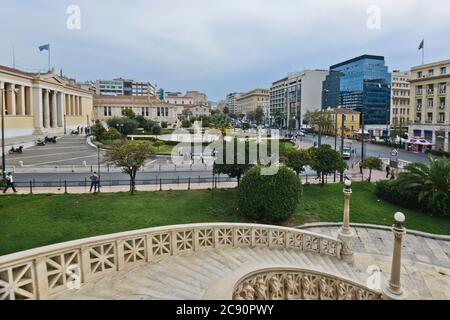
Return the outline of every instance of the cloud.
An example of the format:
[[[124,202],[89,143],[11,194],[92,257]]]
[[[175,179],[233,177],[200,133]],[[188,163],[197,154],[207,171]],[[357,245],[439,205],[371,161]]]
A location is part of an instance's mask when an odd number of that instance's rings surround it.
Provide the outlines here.
[[[11,46],[15,46],[16,60],[29,69],[44,69],[47,57],[36,49],[39,44],[51,42],[54,65],[83,80],[121,76],[153,81],[170,90],[196,89],[205,91],[214,99],[220,99],[229,91],[250,89],[257,86],[266,86],[287,72],[307,68],[326,68],[330,65],[363,53],[384,54],[391,69],[406,69],[418,62],[417,44],[426,37],[427,53],[432,60],[447,59],[450,46],[448,39],[450,4],[447,0],[340,0],[230,0],[226,1],[204,0],[125,1],[111,0],[90,1],[86,0],[59,1],[37,0],[26,3],[17,1],[2,3],[3,23],[11,29],[3,33],[0,55],[0,64],[11,64]],[[67,30],[66,25],[66,7],[73,3],[81,8],[81,30]],[[381,28],[373,31],[367,28],[367,8],[372,5],[379,6],[381,14]]]

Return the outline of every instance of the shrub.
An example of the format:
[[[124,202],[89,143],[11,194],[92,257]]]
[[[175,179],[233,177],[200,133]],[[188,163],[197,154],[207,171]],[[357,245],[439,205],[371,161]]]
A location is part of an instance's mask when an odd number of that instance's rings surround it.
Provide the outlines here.
[[[162,131],[162,130],[161,126],[157,125],[153,126],[152,130],[152,134],[156,135],[160,135]]]
[[[276,222],[285,221],[293,215],[299,203],[302,187],[299,179],[294,172],[286,167],[280,167],[279,171],[274,175],[261,175],[261,167],[257,166],[248,171],[243,178],[238,188],[238,207],[241,213],[246,216],[259,221],[268,222]]]
[[[98,141],[102,140],[104,136],[107,132],[107,131],[101,123],[97,123],[93,126],[92,131],[94,136],[97,141]]]
[[[183,129],[184,128],[189,128],[191,127],[191,123],[188,119],[184,119],[186,120],[183,120],[181,125]]]
[[[119,131],[118,130],[114,128],[111,128],[103,135],[102,140],[105,140],[112,141],[120,139],[121,135]]]
[[[439,157],[445,157],[450,158],[450,152],[441,151],[437,150],[427,150],[426,153],[427,154],[433,155]]]
[[[161,127],[164,129],[168,128],[168,123],[164,121],[162,122],[161,123]]]

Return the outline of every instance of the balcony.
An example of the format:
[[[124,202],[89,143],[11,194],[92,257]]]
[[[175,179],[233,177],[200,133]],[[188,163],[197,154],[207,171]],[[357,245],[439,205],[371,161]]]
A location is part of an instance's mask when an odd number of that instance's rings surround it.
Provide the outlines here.
[[[416,96],[422,96],[423,94],[423,90],[420,90],[416,91]]]
[[[446,89],[442,89],[439,91],[439,95],[446,95],[447,91],[446,93]]]
[[[434,90],[429,90],[431,89],[427,90],[427,95],[430,96],[434,95]]]

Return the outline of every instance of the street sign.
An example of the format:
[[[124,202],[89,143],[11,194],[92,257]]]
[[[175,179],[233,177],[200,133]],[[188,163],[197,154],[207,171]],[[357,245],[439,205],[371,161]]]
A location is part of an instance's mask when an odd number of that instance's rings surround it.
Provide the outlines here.
[[[394,148],[391,152],[391,156],[393,157],[397,157],[398,155],[398,151],[395,149]]]

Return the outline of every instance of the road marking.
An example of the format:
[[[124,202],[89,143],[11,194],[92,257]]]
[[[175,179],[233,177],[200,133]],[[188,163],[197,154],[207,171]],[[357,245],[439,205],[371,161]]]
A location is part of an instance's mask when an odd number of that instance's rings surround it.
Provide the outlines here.
[[[83,159],[97,157],[97,155],[94,155],[90,156],[81,157],[66,159],[54,161],[40,163],[36,163],[31,165],[27,165],[27,167],[33,166],[37,166],[47,164],[63,162],[72,160]]]
[[[65,155],[75,153],[79,153],[82,151],[74,151],[72,152],[67,152],[61,153],[49,154],[41,155],[29,156],[21,157],[9,158],[12,160],[17,160],[33,158],[44,157],[60,155]]]

